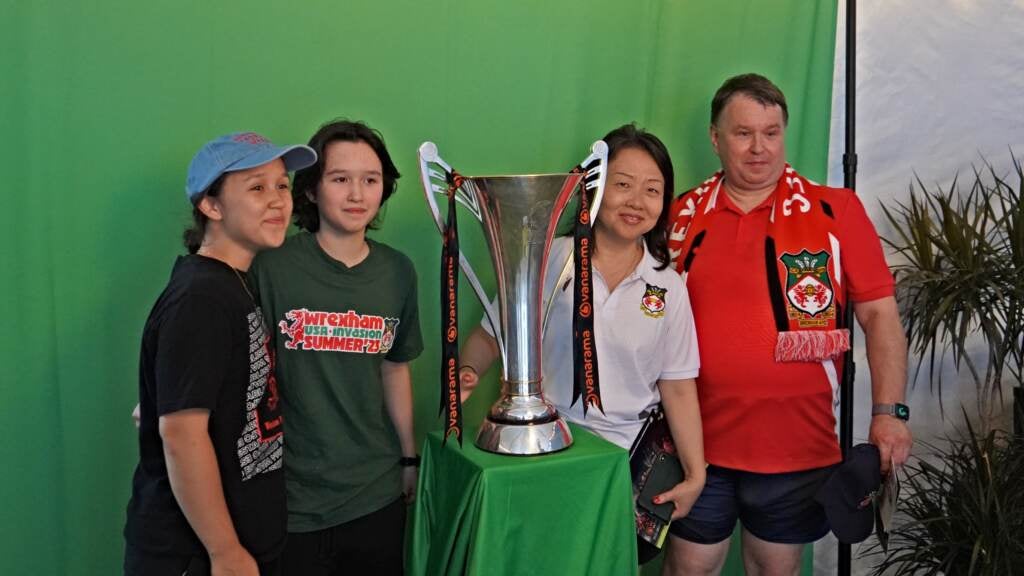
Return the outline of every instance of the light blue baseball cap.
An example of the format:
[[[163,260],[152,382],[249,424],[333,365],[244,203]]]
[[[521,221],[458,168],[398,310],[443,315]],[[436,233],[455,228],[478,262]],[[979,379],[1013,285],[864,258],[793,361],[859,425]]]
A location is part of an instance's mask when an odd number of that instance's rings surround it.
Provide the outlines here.
[[[223,136],[206,143],[195,155],[189,165],[186,187],[186,195],[190,202],[194,202],[218,177],[227,172],[244,170],[265,164],[279,157],[283,160],[287,171],[291,172],[313,165],[318,157],[313,149],[304,145],[295,145],[283,147],[276,146],[266,138],[254,132],[240,132]]]

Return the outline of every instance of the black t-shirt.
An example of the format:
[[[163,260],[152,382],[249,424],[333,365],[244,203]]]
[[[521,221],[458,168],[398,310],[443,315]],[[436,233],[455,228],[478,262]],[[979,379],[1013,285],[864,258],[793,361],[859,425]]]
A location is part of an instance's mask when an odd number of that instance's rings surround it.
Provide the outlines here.
[[[177,259],[169,282],[154,306],[143,331],[139,385],[141,420],[139,434],[140,460],[135,472],[124,534],[128,544],[147,553],[184,555],[204,552],[204,548],[187,521],[171,490],[158,424],[160,416],[186,409],[199,408],[210,410],[209,433],[216,453],[227,506],[242,545],[259,561],[273,560],[283,547],[286,529],[282,423],[273,366],[273,354],[261,311],[243,285],[243,276],[221,261],[192,254]]]

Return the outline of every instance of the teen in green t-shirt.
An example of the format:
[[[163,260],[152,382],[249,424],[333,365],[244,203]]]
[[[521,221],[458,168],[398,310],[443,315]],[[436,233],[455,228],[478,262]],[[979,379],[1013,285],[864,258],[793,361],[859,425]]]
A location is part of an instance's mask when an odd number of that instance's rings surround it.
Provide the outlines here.
[[[423,350],[418,318],[416,274],[410,259],[390,246],[368,239],[365,232],[375,224],[382,204],[394,193],[399,175],[379,134],[360,122],[336,121],[323,125],[308,143],[320,156],[315,165],[296,173],[293,191],[295,222],[303,231],[289,238],[281,248],[264,254],[253,263],[252,272],[264,311],[276,334],[277,373],[286,432],[285,457],[289,535],[283,557],[283,575],[352,574],[401,574],[406,504],[414,495],[417,474],[413,433],[413,404],[409,363]]]

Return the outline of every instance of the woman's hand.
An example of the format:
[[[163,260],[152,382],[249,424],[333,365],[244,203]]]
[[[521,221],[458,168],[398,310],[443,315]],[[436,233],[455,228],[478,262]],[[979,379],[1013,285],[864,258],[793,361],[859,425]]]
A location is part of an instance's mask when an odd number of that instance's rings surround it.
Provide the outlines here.
[[[704,482],[702,478],[690,478],[676,485],[671,489],[656,496],[653,500],[655,504],[661,504],[669,501],[673,502],[674,508],[671,517],[672,521],[686,516],[699,496],[704,486]]]
[[[211,570],[210,572],[211,576],[259,576],[259,570],[258,565],[253,557],[239,544],[222,552],[210,553]]]
[[[499,352],[495,338],[486,332],[481,326],[477,326],[466,340],[460,351],[460,365],[458,369],[458,376],[461,388],[461,401],[465,403],[479,383],[481,374],[485,374],[497,358]]]
[[[464,402],[468,399],[479,382],[479,376],[475,369],[467,365],[463,365],[459,370],[458,374],[461,388],[461,401]]]

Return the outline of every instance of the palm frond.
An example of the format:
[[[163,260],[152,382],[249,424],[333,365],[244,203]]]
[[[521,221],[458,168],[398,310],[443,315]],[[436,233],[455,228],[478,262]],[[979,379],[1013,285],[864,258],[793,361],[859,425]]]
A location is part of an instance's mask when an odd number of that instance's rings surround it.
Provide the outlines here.
[[[877,542],[867,547],[861,556],[875,561],[872,566],[873,574],[961,574],[969,576],[995,576],[1015,573],[1024,562],[1024,497],[1019,485],[1024,475],[1024,437],[1011,435],[995,430],[979,435],[963,411],[967,428],[939,444],[924,443],[926,455],[916,456],[906,465],[898,517],[901,522],[891,531],[887,551]]]
[[[901,314],[911,349],[921,360],[913,376],[916,383],[925,364],[931,389],[937,390],[942,407],[942,368],[947,356],[956,372],[969,374],[975,384],[984,429],[988,427],[987,416],[994,412],[992,402],[1002,399],[1002,382],[1005,369],[1019,382],[1024,371],[1024,206],[1020,201],[1024,193],[1024,163],[1011,154],[1018,184],[1015,188],[987,161],[971,170],[969,186],[957,174],[948,187],[928,188],[916,172],[911,182],[909,199],[881,207],[893,233],[884,242],[900,260],[893,268]],[[971,358],[971,346],[979,340],[988,348],[982,359]]]

